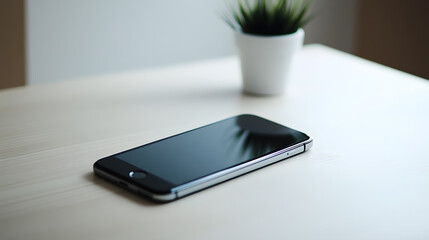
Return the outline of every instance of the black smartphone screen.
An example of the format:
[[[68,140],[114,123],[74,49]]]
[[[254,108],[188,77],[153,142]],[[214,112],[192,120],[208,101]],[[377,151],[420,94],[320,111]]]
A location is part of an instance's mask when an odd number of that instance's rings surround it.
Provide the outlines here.
[[[241,115],[236,117],[231,118],[158,141],[114,155],[117,158],[146,172],[156,176],[176,186],[202,177],[231,167],[242,163],[280,150],[304,141],[310,139],[306,134],[253,115]]]

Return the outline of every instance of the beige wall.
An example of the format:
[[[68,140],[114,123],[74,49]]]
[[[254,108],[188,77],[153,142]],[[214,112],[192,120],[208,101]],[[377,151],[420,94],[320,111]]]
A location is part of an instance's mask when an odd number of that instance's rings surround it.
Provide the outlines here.
[[[421,0],[360,0],[358,3],[358,12],[356,48],[356,54],[362,57],[424,78],[429,79],[429,1]]]
[[[0,75],[0,89],[24,85],[25,83],[25,39],[24,32],[25,34],[24,21],[24,0],[0,0]]]

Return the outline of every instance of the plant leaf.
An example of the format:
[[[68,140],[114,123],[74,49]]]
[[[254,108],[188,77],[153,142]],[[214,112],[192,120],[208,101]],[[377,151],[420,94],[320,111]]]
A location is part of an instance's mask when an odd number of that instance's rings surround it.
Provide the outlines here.
[[[280,35],[293,33],[313,19],[313,16],[308,16],[309,8],[312,3],[312,1],[307,0],[303,3],[296,0],[258,0],[254,0],[252,5],[249,0],[238,0],[238,6],[236,9],[232,9],[232,17],[224,16],[223,18],[229,26],[235,30],[257,35]]]

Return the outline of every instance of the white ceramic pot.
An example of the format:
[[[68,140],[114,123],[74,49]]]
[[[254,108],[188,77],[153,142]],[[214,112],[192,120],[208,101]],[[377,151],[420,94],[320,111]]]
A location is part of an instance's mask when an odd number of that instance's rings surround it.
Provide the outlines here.
[[[296,32],[291,34],[276,36],[263,36],[253,35],[236,32],[235,38],[239,53],[243,80],[243,90],[249,93],[265,95],[271,95],[283,93],[288,79],[291,66],[295,56],[302,46],[305,34],[303,29],[300,29]]]

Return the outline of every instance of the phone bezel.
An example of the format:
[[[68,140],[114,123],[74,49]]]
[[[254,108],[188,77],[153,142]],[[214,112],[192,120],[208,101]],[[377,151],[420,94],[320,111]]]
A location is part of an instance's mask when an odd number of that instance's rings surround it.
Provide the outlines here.
[[[141,169],[115,157],[114,155],[98,160],[93,166],[95,173],[104,172],[103,177],[110,176],[114,177],[121,180],[123,185],[124,183],[139,186],[149,192],[151,192],[157,195],[167,195],[171,193],[171,189],[175,187],[174,185],[160,178],[153,174],[149,173],[143,169]],[[146,173],[146,177],[142,179],[131,178],[128,174],[132,171],[140,171]]]

